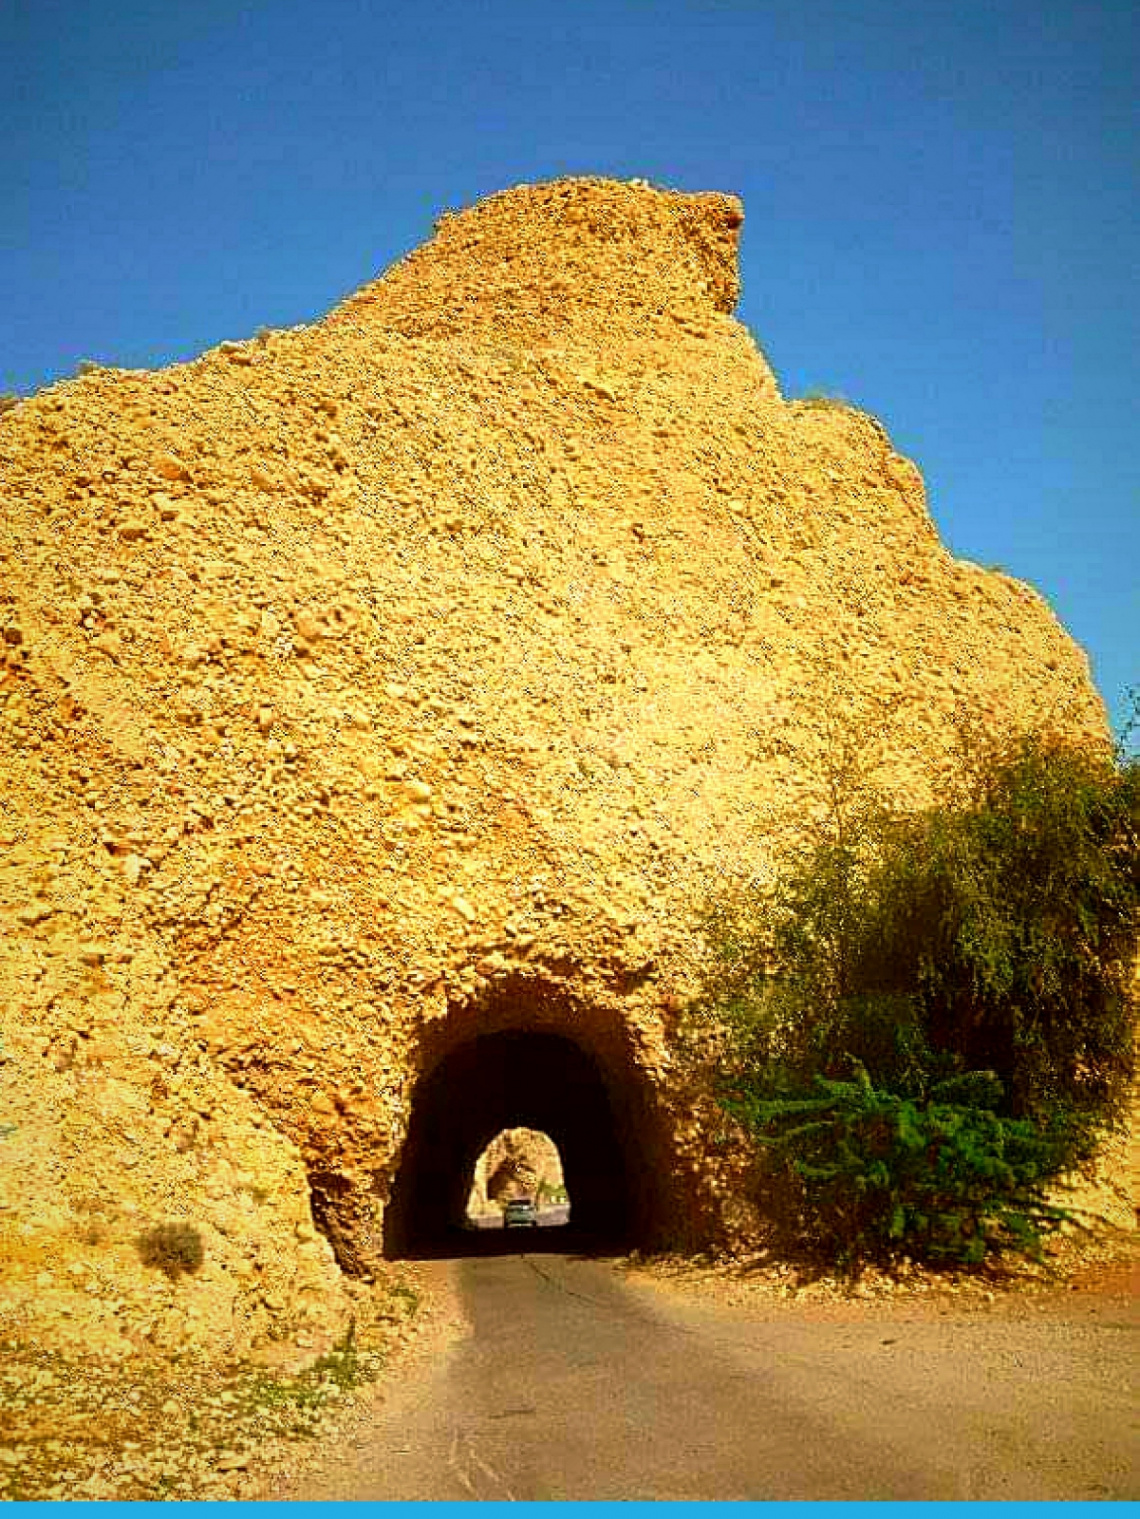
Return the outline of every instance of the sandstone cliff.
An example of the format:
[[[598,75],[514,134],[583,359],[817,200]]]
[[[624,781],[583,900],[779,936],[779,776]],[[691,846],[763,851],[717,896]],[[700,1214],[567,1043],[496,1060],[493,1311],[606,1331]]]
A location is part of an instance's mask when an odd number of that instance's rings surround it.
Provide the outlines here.
[[[312,327],[259,334],[158,373],[101,369],[53,386],[0,417],[0,703],[0,1003],[2,1315],[14,1332],[98,1322],[110,1347],[212,1337],[217,1348],[334,1334],[349,1308],[333,1252],[353,1271],[375,1264],[419,1079],[478,1035],[525,1031],[572,1041],[601,1072],[642,1240],[717,1229],[724,1177],[703,1143],[699,1115],[670,1084],[668,1014],[684,991],[693,897],[726,875],[770,871],[825,801],[821,759],[831,733],[889,732],[878,780],[915,804],[947,762],[956,714],[1014,728],[1047,719],[1102,740],[1106,722],[1083,656],[1029,586],[950,557],[930,523],[919,473],[872,418],[848,408],[785,401],[753,338],[733,319],[742,210],[736,199],[577,179],[509,191],[440,224],[434,239]],[[191,1222],[205,1242],[202,1269],[172,1285],[138,1259],[138,1231],[166,1219]]]

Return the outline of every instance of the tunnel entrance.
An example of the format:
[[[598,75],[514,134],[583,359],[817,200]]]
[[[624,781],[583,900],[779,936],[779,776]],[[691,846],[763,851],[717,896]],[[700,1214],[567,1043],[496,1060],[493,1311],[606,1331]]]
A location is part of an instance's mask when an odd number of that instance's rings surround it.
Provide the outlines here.
[[[503,1130],[526,1128],[548,1135],[560,1154],[565,1191],[573,1201],[573,1222],[563,1230],[533,1229],[522,1242],[510,1230],[512,1248],[622,1250],[636,1242],[645,1224],[647,1198],[632,1184],[638,1168],[637,1137],[628,1123],[620,1127],[604,1074],[592,1056],[573,1040],[558,1034],[513,1029],[475,1037],[445,1056],[418,1083],[401,1163],[385,1213],[384,1250],[387,1257],[473,1253],[485,1247],[489,1231],[471,1230],[466,1217],[477,1162],[491,1140]]]

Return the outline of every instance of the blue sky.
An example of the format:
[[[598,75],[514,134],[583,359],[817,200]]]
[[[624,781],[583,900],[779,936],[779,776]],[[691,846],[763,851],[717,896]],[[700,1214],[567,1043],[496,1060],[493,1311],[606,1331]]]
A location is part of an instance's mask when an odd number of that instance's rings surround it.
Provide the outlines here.
[[[934,520],[953,552],[1033,581],[1093,658],[1094,673],[1118,724],[1140,675],[1140,451],[1137,447],[1140,233],[1140,21],[1132,0],[521,0],[0,0],[0,391],[28,392],[91,359],[128,366],[165,364],[258,328],[310,320],[429,235],[435,215],[515,183],[588,172],[742,194],[746,207],[740,317],[754,331],[789,396],[815,390],[841,395],[877,414],[925,473]]]

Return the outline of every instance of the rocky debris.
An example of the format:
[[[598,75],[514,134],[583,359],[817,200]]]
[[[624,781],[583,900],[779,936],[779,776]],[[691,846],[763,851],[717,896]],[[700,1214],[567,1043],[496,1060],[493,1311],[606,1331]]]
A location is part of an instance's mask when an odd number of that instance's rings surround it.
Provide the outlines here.
[[[1140,1281],[1140,1247],[1135,1229],[1104,1229],[1096,1233],[1053,1237],[1039,1263],[1017,1256],[993,1260],[983,1267],[936,1269],[905,1258],[890,1269],[869,1264],[853,1275],[788,1261],[768,1250],[687,1256],[631,1256],[620,1264],[625,1272],[660,1289],[776,1315],[808,1313],[818,1317],[884,1316],[901,1323],[909,1316],[972,1311],[1010,1316],[1046,1310],[1061,1297],[1072,1312],[1071,1294],[1120,1299],[1134,1312]]]
[[[745,875],[769,879],[826,805],[828,744],[858,734],[875,782],[902,804],[920,804],[952,764],[959,718],[1015,729],[1048,720],[1098,744],[1108,729],[1083,656],[1029,586],[952,558],[937,538],[916,468],[862,412],[784,400],[753,338],[734,319],[740,203],[595,179],[510,190],[442,223],[431,241],[313,326],[265,334],[156,373],[97,368],[0,414],[0,1013],[4,1088],[0,1230],[6,1261],[0,1332],[72,1350],[93,1340],[113,1355],[195,1344],[224,1356],[339,1339],[351,1309],[336,1262],[362,1273],[375,1263],[417,1076],[461,1040],[519,1022],[570,1036],[637,1089],[631,1109],[656,1115],[650,1165],[673,1189],[659,1229],[722,1230],[735,1161],[708,1143],[708,1117],[671,1066],[670,1022],[691,981],[694,903],[709,886]],[[201,1231],[203,1267],[173,1283],[137,1259],[136,1234],[166,1222]]]
[[[67,1355],[28,1343],[0,1339],[0,1498],[27,1501],[71,1499],[95,1500],[220,1499],[259,1497],[261,1487],[308,1458],[297,1446],[318,1447],[335,1442],[377,1380],[395,1374],[419,1327],[419,1289],[408,1271],[373,1294],[357,1290],[352,1332],[340,1345],[292,1370],[207,1358],[199,1352],[110,1360],[96,1353]]]

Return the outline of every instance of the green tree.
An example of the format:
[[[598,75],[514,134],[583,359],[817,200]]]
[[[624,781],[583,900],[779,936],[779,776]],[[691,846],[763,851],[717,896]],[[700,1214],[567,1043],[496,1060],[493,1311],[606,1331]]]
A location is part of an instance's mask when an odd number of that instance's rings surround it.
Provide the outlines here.
[[[826,1242],[848,1258],[897,1250],[973,1261],[998,1242],[1030,1248],[1060,1215],[1044,1201],[1049,1180],[1094,1154],[1106,1128],[1122,1118],[1134,1066],[1134,1009],[1130,996],[1140,898],[1140,763],[1067,747],[1040,734],[1006,743],[967,746],[959,777],[941,803],[919,814],[893,814],[855,779],[845,748],[832,757],[829,814],[820,834],[773,890],[744,889],[712,902],[702,921],[710,953],[703,993],[690,1012],[691,1047],[705,1050],[721,1101],[783,1165],[791,1190],[793,1233]]]

